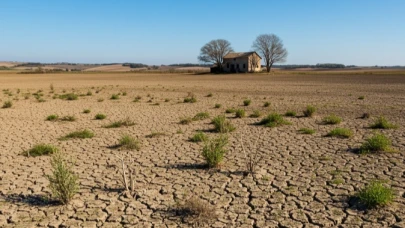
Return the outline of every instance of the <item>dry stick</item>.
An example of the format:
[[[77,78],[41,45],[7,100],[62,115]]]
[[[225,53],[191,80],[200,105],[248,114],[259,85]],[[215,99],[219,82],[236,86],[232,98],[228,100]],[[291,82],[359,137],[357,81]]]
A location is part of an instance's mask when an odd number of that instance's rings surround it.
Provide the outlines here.
[[[127,180],[126,175],[125,169],[125,165],[123,157],[115,156],[121,161],[122,167],[122,176],[123,174],[122,179],[123,179],[122,182],[124,183],[125,187],[126,190],[129,191]]]
[[[258,163],[262,156],[260,154],[260,157],[257,148],[258,138],[257,136],[255,143],[252,145],[249,141],[249,148],[255,150],[253,157],[250,153],[248,157],[243,141],[242,135],[241,133],[240,140],[241,146],[243,151],[246,162],[246,168],[248,172],[254,176],[255,169]]]

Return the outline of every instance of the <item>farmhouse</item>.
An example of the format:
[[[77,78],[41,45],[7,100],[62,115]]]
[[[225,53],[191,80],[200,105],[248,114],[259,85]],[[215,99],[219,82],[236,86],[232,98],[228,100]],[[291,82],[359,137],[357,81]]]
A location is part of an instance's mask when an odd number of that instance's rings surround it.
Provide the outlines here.
[[[224,56],[223,61],[223,70],[226,72],[256,72],[261,71],[261,57],[255,52],[231,52]]]

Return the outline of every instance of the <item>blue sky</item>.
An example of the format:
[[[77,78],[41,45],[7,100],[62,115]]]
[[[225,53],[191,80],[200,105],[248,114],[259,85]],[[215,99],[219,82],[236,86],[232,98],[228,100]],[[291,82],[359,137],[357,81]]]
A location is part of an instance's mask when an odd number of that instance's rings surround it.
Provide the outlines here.
[[[282,39],[289,53],[287,64],[339,63],[361,65],[405,65],[405,1],[401,0],[382,1],[378,0],[296,0],[274,1],[270,0],[244,1],[184,0],[128,1],[120,0],[112,1],[100,0],[96,1],[84,0],[57,1],[51,0],[2,0],[0,8],[0,61],[75,62],[88,63],[137,62],[149,64],[196,63],[200,48],[210,40],[220,38],[229,40],[236,51],[249,51],[256,36],[261,34],[274,33]]]

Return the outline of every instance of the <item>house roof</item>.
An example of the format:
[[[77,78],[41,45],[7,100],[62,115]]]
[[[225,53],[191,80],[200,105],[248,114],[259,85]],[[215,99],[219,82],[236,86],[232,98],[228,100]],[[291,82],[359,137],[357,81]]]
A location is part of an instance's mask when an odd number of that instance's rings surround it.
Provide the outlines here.
[[[259,56],[260,60],[261,58],[257,53],[253,51],[254,52],[231,52],[224,56],[223,58],[225,59],[242,58],[247,57],[255,53],[255,54]]]

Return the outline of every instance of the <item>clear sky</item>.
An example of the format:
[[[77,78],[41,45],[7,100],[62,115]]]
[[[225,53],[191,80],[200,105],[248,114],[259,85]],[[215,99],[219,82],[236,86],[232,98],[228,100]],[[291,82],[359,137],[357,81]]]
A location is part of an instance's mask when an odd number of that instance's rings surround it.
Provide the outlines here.
[[[256,36],[261,34],[274,33],[282,39],[289,53],[287,64],[339,63],[361,65],[405,65],[405,0],[276,0],[241,1],[237,0],[147,0],[128,1],[120,0],[99,0],[95,1],[85,0],[1,0],[0,5],[0,61],[65,62],[98,63],[123,62],[138,62],[148,64],[196,63],[201,46],[213,39],[228,39],[235,51],[249,51]]]

